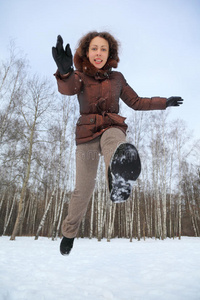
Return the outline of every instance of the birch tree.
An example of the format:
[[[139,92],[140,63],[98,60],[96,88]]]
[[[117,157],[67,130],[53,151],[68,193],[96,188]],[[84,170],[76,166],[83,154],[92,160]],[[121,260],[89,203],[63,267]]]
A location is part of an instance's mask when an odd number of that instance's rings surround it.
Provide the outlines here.
[[[25,97],[20,102],[18,108],[18,112],[19,116],[23,119],[26,129],[25,138],[27,142],[27,157],[25,173],[24,175],[18,208],[18,212],[11,238],[13,241],[18,233],[19,228],[23,221],[23,214],[24,204],[26,189],[29,179],[31,170],[33,149],[36,133],[37,135],[37,128],[39,123],[42,118],[43,114],[46,112],[50,105],[50,100],[51,102],[53,96],[53,92],[50,86],[44,81],[40,81],[38,77],[35,77],[27,82],[27,89]]]

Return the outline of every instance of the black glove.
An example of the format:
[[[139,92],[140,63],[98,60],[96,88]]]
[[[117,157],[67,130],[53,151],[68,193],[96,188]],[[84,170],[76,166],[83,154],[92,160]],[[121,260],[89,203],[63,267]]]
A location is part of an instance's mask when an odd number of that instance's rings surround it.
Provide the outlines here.
[[[169,97],[166,102],[166,107],[173,106],[178,106],[182,104],[183,104],[183,99],[181,97],[173,96],[171,97]]]
[[[55,61],[59,70],[60,74],[67,74],[72,68],[73,61],[72,60],[72,55],[71,51],[70,46],[71,45],[67,44],[64,51],[63,44],[63,40],[61,36],[59,35],[58,34],[57,40],[56,47],[52,47],[52,54]]]

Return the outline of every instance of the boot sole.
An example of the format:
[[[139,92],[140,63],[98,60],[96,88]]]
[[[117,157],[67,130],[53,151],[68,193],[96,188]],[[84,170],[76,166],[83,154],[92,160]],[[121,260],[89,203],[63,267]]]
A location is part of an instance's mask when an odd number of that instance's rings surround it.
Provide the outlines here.
[[[116,150],[111,161],[108,171],[110,198],[113,202],[118,203],[125,202],[129,197],[131,193],[134,181],[137,179],[140,174],[141,170],[141,164],[139,155],[137,150],[132,144],[126,143],[122,143]]]

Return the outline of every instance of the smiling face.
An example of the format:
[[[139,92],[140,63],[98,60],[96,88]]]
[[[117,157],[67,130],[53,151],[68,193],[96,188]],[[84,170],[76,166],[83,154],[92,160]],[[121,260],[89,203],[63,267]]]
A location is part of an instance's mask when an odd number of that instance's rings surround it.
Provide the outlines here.
[[[96,68],[101,69],[106,64],[109,54],[109,46],[108,41],[98,36],[94,38],[93,38],[90,43],[89,48],[87,55],[88,58],[91,64],[95,66]]]

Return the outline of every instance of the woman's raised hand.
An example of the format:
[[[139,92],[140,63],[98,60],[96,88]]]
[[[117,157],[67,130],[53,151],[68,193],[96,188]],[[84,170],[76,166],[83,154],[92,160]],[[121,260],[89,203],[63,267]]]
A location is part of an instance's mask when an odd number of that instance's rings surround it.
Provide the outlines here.
[[[52,47],[52,54],[58,68],[58,70],[60,73],[61,74],[66,74],[70,72],[72,68],[73,62],[72,52],[71,51],[70,46],[71,45],[67,44],[64,51],[63,44],[63,40],[61,36],[59,35],[58,34],[57,40],[56,47]]]

